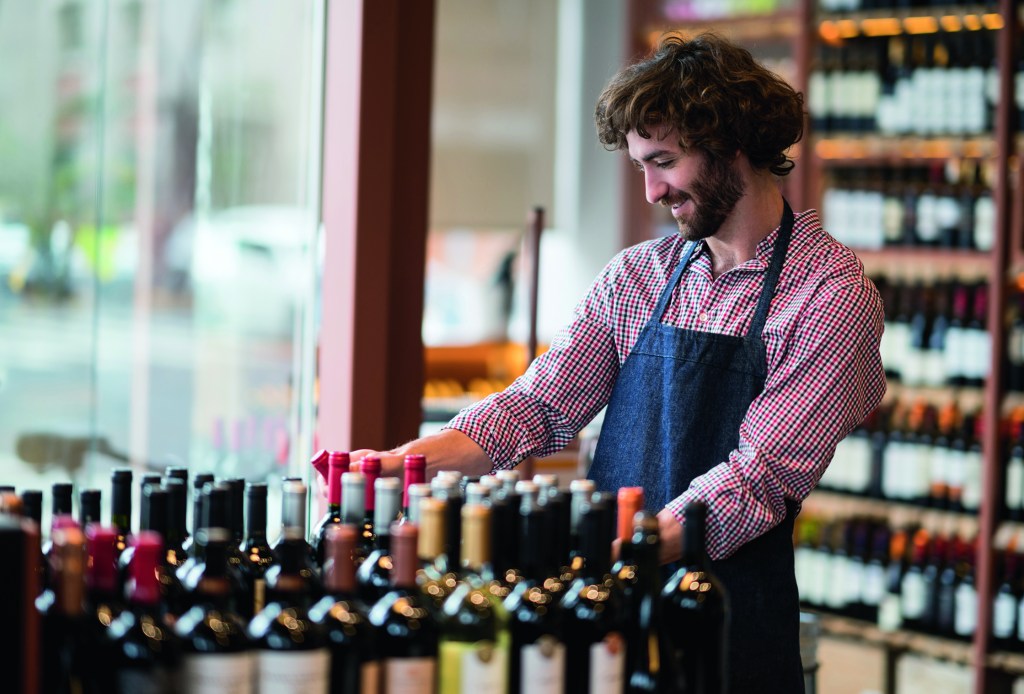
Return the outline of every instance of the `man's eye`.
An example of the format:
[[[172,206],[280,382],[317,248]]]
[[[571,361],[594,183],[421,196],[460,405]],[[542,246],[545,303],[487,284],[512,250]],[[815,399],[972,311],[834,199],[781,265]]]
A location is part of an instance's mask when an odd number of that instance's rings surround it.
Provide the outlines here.
[[[670,168],[673,164],[675,160],[666,160],[662,161],[656,161],[655,164],[658,168],[663,169]]]

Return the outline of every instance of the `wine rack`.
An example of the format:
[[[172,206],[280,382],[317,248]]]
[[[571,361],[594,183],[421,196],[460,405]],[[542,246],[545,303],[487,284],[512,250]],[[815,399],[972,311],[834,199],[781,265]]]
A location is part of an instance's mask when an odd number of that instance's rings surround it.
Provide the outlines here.
[[[890,382],[888,400],[922,400],[935,404],[967,401],[980,418],[979,437],[982,459],[980,507],[971,511],[929,508],[927,504],[831,489],[814,491],[805,503],[805,510],[839,518],[861,517],[896,525],[939,523],[976,538],[977,627],[970,642],[906,631],[885,632],[869,621],[823,612],[824,632],[832,637],[858,640],[884,648],[888,663],[887,692],[896,692],[895,661],[904,653],[916,653],[972,668],[975,693],[1008,691],[1013,677],[1024,676],[1024,654],[1009,651],[992,637],[994,604],[1004,543],[999,539],[1011,526],[1004,487],[1011,446],[1004,422],[1024,401],[1024,269],[1024,161],[1019,155],[1024,144],[1024,95],[1015,94],[1015,87],[1024,84],[1024,48],[1021,44],[1022,3],[1013,0],[985,3],[950,3],[899,8],[870,0],[798,0],[768,15],[701,20],[669,16],[668,3],[632,3],[630,56],[648,51],[666,30],[692,35],[711,28],[743,44],[771,67],[789,60],[787,78],[806,95],[810,116],[793,174],[786,178],[784,191],[796,209],[821,208],[827,193],[837,185],[876,194],[873,204],[879,204],[887,178],[917,177],[917,193],[971,187],[989,197],[983,214],[992,227],[979,243],[938,240],[927,235],[873,236],[865,243],[841,238],[858,253],[869,276],[914,284],[987,284],[988,298],[983,323],[988,333],[988,370],[982,384]],[[963,89],[963,79],[975,80],[966,92],[975,102],[965,106],[966,96],[939,113],[913,119],[893,117],[894,82],[920,67],[928,68],[919,75],[935,77],[922,88]],[[658,211],[649,211],[633,181],[627,181],[622,192],[627,215],[634,227],[656,228]],[[843,70],[859,72],[853,83],[873,104],[851,105],[842,98],[850,89],[837,90],[839,112],[828,113],[828,79],[849,77]]]

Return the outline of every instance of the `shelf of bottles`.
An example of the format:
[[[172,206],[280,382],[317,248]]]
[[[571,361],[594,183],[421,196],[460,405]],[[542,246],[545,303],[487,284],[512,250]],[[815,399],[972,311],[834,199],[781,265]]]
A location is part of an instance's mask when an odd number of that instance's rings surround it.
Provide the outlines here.
[[[375,456],[353,462],[346,453],[322,451],[312,462],[327,478],[327,512],[310,526],[308,487],[297,477],[282,481],[281,529],[267,534],[267,485],[168,468],[165,475],[144,475],[136,487],[130,468],[113,471],[111,516],[100,519],[100,490],[75,490],[70,484],[56,484],[51,493],[0,487],[0,607],[6,639],[0,657],[12,691],[162,691],[445,692],[624,691],[627,681],[643,691],[725,691],[725,598],[704,551],[706,511],[702,504],[687,505],[682,561],[666,583],[659,564],[659,525],[655,515],[645,511],[641,487],[598,493],[590,480],[576,480],[560,487],[554,474],[522,481],[515,470],[473,479],[445,470],[426,483],[423,456],[406,456],[402,477],[386,476]],[[49,532],[40,534],[44,495],[53,520]],[[133,499],[141,503],[141,527],[131,524]],[[619,556],[612,561],[612,538],[620,540]],[[193,523],[187,523],[190,488]]]

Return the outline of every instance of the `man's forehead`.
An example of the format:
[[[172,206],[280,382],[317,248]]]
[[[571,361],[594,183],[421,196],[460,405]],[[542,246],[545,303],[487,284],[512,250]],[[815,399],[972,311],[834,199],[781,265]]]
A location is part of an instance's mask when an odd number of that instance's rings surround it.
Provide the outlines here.
[[[674,129],[666,127],[658,127],[649,130],[650,138],[645,138],[635,130],[628,132],[626,136],[628,152],[631,159],[641,160],[649,157],[653,154],[662,153],[680,153],[682,149],[676,136]]]

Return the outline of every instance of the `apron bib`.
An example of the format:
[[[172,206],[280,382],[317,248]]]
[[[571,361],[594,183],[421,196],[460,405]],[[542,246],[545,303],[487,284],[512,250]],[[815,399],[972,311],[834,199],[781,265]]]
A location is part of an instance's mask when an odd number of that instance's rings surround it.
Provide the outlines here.
[[[747,336],[734,336],[676,328],[660,322],[670,299],[698,244],[690,243],[619,374],[610,400],[589,476],[600,490],[614,492],[624,486],[643,486],[647,509],[656,512],[688,489],[691,481],[725,460],[738,445],[739,426],[751,403],[763,390],[767,374],[767,358],[762,333],[792,234],[794,215],[785,201],[782,223]],[[730,608],[727,626],[729,693],[802,693],[804,689],[799,649],[799,602],[795,578],[792,536],[796,505],[787,500],[787,516],[777,527],[740,547],[729,559],[711,562],[711,569],[728,591]]]

